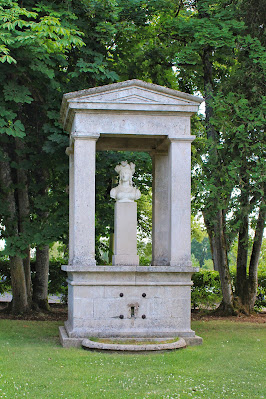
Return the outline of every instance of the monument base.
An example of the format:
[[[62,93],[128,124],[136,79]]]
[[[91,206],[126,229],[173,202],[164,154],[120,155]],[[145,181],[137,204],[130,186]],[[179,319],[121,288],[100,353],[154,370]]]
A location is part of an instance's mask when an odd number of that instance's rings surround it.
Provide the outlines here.
[[[112,264],[116,266],[126,266],[124,265],[131,266],[138,265],[139,263],[139,256],[137,255],[113,255],[112,258]]]
[[[84,346],[84,341],[88,338],[70,338],[68,335],[66,330],[64,326],[59,326],[59,337],[61,345],[65,348],[75,347],[78,348]],[[195,346],[203,344],[203,339],[196,335],[193,337],[184,337],[181,339],[185,341],[186,346]],[[132,347],[131,349],[129,344],[129,348],[125,350],[122,348],[105,348],[103,347],[95,348],[100,350],[107,349],[115,351],[116,350],[132,351]],[[173,350],[178,348],[172,345],[167,348],[156,348],[151,350]],[[159,338],[153,337],[152,340],[154,341],[158,340],[158,344],[161,340],[165,340],[165,338]],[[152,339],[146,337],[142,337],[138,339],[143,341]],[[148,348],[140,351],[149,351],[149,346]],[[111,337],[110,339],[114,339],[115,341],[115,337]],[[138,350],[134,349],[134,353]],[[122,340],[122,338],[119,339]],[[172,339],[168,338],[170,340]],[[128,342],[128,337],[127,340]]]
[[[60,331],[62,346],[80,346],[83,339],[91,337],[106,338],[162,338],[183,337],[189,344],[200,343],[191,327],[191,311],[190,292],[192,283],[191,276],[197,269],[186,266],[104,266],[88,267],[84,265],[79,268],[71,266],[63,266],[62,269],[68,272],[69,303],[68,308],[68,320]]]

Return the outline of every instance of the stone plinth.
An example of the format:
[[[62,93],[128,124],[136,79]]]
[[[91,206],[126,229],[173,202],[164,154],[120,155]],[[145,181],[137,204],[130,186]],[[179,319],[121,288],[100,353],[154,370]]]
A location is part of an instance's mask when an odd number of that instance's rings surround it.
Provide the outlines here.
[[[139,258],[137,254],[137,202],[115,202],[115,213],[114,218],[115,222],[114,229],[115,249],[114,254],[112,260],[113,265],[139,265]]]
[[[74,343],[76,338],[81,344],[83,338],[92,337],[105,337],[110,338],[114,337],[129,338],[147,337],[156,338],[185,337],[192,342],[196,334],[191,330],[190,315],[191,301],[190,303],[191,276],[196,268],[181,266],[172,267],[166,266],[108,266],[86,267],[75,270],[70,266],[63,266],[63,270],[68,271],[69,299],[69,309],[68,320],[65,324],[66,336],[65,340],[66,346],[69,338]]]

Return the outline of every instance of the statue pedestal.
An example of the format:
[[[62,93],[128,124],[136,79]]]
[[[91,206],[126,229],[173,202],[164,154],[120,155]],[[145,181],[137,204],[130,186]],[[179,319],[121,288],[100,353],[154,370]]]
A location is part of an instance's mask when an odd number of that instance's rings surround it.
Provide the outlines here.
[[[112,265],[122,265],[126,266],[135,265],[139,265],[139,257],[137,254],[137,202],[115,202],[114,225],[114,235],[115,247],[114,254],[112,260]]]
[[[191,320],[190,316],[191,308],[190,292],[192,283],[191,276],[197,269],[186,264],[177,266],[94,266],[80,265],[79,267],[70,265],[62,266],[63,271],[68,272],[68,293],[69,297],[68,312],[68,320],[60,331],[62,346],[80,346],[84,338],[94,337],[105,338],[164,338],[183,337],[188,345],[196,345],[201,343],[202,339],[196,336],[191,327]]]

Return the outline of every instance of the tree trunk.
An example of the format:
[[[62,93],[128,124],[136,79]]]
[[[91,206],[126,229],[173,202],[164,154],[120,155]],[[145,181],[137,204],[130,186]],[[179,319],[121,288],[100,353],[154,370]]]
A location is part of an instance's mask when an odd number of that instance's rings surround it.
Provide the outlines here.
[[[30,210],[29,198],[28,189],[28,180],[26,171],[23,167],[24,155],[23,156],[24,148],[24,144],[21,139],[15,137],[16,151],[16,156],[19,167],[17,170],[17,180],[18,184],[17,193],[18,204],[19,222],[19,229],[20,233],[25,233],[26,229],[25,224],[29,222]],[[31,305],[32,297],[32,283],[31,279],[30,256],[30,247],[29,245],[25,252],[25,257],[23,260],[24,269],[28,300],[29,306]]]
[[[252,311],[256,300],[257,290],[257,275],[258,265],[260,253],[263,237],[263,233],[264,231],[266,214],[265,201],[263,200],[261,204],[255,234],[252,251],[250,260],[249,269],[248,289],[249,293],[249,310]]]
[[[33,298],[34,306],[38,309],[49,310],[48,299],[48,285],[49,263],[49,246],[44,242],[39,242],[36,248],[36,271],[35,278],[33,282]],[[38,194],[44,197],[47,196],[48,188],[48,178],[49,176],[47,170],[43,169],[39,169],[36,174],[38,181],[39,187]],[[38,208],[36,212],[41,223],[48,219],[49,215],[48,211]]]
[[[241,311],[245,313],[249,313],[249,306],[248,308],[249,300],[248,288],[247,273],[248,251],[249,229],[249,200],[248,195],[246,191],[247,190],[248,182],[243,169],[240,173],[240,180],[244,183],[240,198],[239,222],[240,224],[238,235],[237,267],[236,276],[236,290],[235,294],[238,299],[239,306]]]
[[[207,216],[207,212],[203,211],[204,220],[205,226],[206,227],[209,240],[212,258],[213,262],[214,270],[217,271],[218,271],[218,257],[217,248],[215,244],[214,235],[213,229],[209,221]]]
[[[217,200],[215,200],[217,193],[214,194],[210,191],[210,199],[203,212],[205,223],[209,237],[214,265],[214,269],[219,271],[223,298],[220,308],[225,314],[234,314],[233,295],[231,280],[228,263],[227,246],[225,230],[225,221],[224,214],[222,209],[217,209]],[[207,137],[211,142],[209,152],[209,162],[208,164],[209,172],[215,180],[216,176],[215,186],[220,187],[221,183],[219,179],[218,170],[220,166],[216,147],[217,143],[217,133],[212,123],[212,119],[214,115],[214,111],[212,106],[213,90],[213,81],[211,55],[212,48],[209,46],[203,50],[202,57],[204,76],[204,87],[206,107],[206,127]],[[205,14],[201,16],[206,16]]]
[[[218,210],[215,219],[213,222],[213,232],[212,236],[214,252],[213,253],[213,261],[217,263],[215,266],[219,273],[223,298],[222,303],[219,308],[224,314],[235,314],[233,303],[234,301],[230,274],[229,269],[227,251],[226,240],[224,232],[224,224],[222,210]]]
[[[14,257],[10,257],[10,266],[11,276],[12,294],[13,294],[11,306],[12,306],[12,313],[17,314],[25,313],[29,310],[27,293],[25,277],[24,270],[23,261],[21,257],[17,256],[12,256]]]
[[[36,247],[36,271],[35,278],[33,284],[33,300],[34,306],[38,309],[49,310],[48,299],[48,286],[49,264],[49,245],[45,245]]]
[[[9,159],[7,152],[4,152],[4,159],[0,161],[0,185],[5,199],[6,207],[6,214],[3,219],[3,222],[5,226],[5,237],[19,239],[19,231],[17,210],[15,194],[13,187],[14,187]],[[10,260],[11,282],[13,299],[12,297],[11,309],[13,313],[23,313],[29,309],[26,283],[24,271],[23,260],[19,255],[10,256]],[[10,249],[12,250],[12,244],[11,242]]]

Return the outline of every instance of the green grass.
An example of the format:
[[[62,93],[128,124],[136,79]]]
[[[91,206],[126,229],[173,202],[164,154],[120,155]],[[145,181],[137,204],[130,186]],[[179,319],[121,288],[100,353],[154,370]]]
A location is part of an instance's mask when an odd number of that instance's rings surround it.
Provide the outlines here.
[[[0,320],[0,398],[40,398],[44,399],[73,398],[141,399],[198,398],[218,399],[247,398],[257,399],[266,398],[266,362],[265,358],[266,338],[266,330],[264,324],[238,323],[225,321],[193,322],[193,328],[204,340],[204,345],[196,347],[191,347],[173,352],[144,355],[107,354],[87,351],[80,349],[65,349],[60,346],[58,336],[58,327],[62,322],[44,322],[5,320]]]

